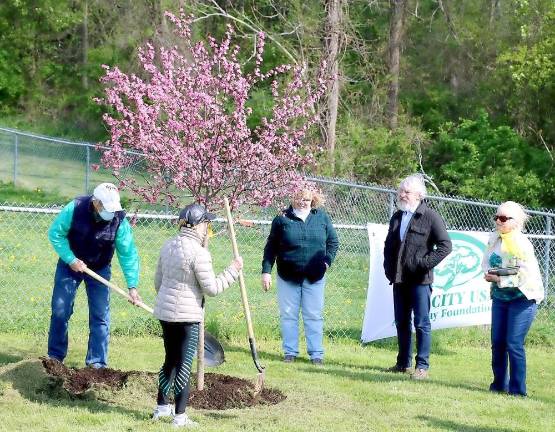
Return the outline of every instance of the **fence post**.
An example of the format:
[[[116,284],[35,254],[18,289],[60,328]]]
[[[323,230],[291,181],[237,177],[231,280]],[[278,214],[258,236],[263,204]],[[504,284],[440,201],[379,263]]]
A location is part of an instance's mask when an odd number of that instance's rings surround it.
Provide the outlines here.
[[[16,186],[17,178],[18,158],[18,145],[19,137],[17,133],[14,136],[14,153],[13,174],[13,181],[14,187]]]
[[[395,211],[395,194],[393,193],[389,193],[389,218],[390,220]]]
[[[87,144],[86,149],[86,158],[85,177],[85,195],[88,195],[89,188],[90,162],[90,148]]]
[[[549,281],[550,261],[550,251],[551,239],[548,237],[545,242],[544,259],[544,292],[547,296],[550,290],[548,288]],[[551,222],[551,216],[545,216],[546,220],[546,236],[551,236],[552,235]]]

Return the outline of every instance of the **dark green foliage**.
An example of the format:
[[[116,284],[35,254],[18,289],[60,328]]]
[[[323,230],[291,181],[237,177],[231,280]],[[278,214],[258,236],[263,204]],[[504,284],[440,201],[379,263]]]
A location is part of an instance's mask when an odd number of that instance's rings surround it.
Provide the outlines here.
[[[444,192],[464,196],[497,201],[516,200],[531,206],[540,206],[544,197],[545,182],[542,176],[549,168],[543,151],[530,145],[509,126],[493,126],[484,111],[474,120],[462,120],[457,124],[446,123],[440,131],[438,138],[427,153],[427,164],[436,182]]]
[[[552,163],[555,158],[555,6],[553,0],[462,1],[444,0],[441,4],[435,0],[408,1],[401,58],[399,128],[389,132],[385,112],[389,79],[387,60],[390,18],[388,1],[343,0],[339,68],[340,95],[335,154],[322,156],[317,174],[351,176],[364,181],[392,185],[408,173],[422,169],[433,176],[442,192],[496,200],[509,198],[533,205],[554,206],[551,190],[555,185]],[[267,33],[263,70],[294,61],[307,64],[312,75],[326,55],[326,2],[311,0],[249,0],[216,2],[222,9],[206,1],[146,0],[141,2],[100,0],[5,0],[0,3],[0,111],[2,125],[88,141],[100,141],[106,139],[102,108],[93,101],[104,93],[98,79],[103,75],[102,64],[117,66],[129,73],[144,74],[138,64],[136,49],[148,40],[157,46],[180,45],[162,11],[177,12],[181,4],[198,18],[194,26],[194,38],[203,41],[209,34],[221,39],[229,23],[237,29],[234,43],[240,44],[240,59],[246,71],[252,70],[256,30]],[[249,106],[254,110],[248,125],[254,127],[272,110],[269,86],[260,85],[252,95]],[[309,138],[316,143],[324,140],[317,130]],[[509,182],[503,180],[509,170],[514,178]],[[83,30],[86,22],[88,36],[85,42]]]
[[[342,118],[338,132],[338,140],[343,149],[341,156],[336,159],[335,167],[337,175],[352,177],[365,182],[395,186],[399,180],[418,169],[417,158],[418,144],[424,140],[424,135],[417,130],[409,127],[400,128],[392,131],[382,126],[370,127],[351,117]]]

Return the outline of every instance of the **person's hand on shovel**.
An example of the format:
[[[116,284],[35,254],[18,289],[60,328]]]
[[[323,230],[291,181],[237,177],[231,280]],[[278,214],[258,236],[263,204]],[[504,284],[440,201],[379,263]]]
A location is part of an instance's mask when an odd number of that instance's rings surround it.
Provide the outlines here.
[[[136,288],[130,288],[128,291],[129,297],[130,297],[128,301],[134,305],[139,305],[137,304],[142,303],[142,300]]]
[[[231,266],[238,272],[243,268],[243,260],[241,256],[237,257],[238,258],[233,259],[230,265]]]
[[[262,273],[262,287],[265,292],[266,292],[270,289],[271,285],[271,274],[269,273]]]
[[[75,258],[75,260],[70,264],[69,265],[71,269],[75,272],[83,272],[86,267],[87,267],[85,263],[81,260],[77,258]]]

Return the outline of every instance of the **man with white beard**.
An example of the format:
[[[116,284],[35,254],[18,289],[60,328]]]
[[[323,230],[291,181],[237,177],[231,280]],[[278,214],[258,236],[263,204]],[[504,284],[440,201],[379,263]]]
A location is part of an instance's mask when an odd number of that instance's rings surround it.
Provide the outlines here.
[[[417,351],[415,369],[412,375],[413,379],[422,380],[428,378],[429,360],[431,344],[431,325],[429,316],[433,277],[433,269],[451,252],[452,246],[446,230],[445,222],[437,212],[427,206],[423,200],[427,196],[423,177],[417,173],[402,180],[398,190],[397,200],[398,210],[391,218],[384,248],[384,266],[386,277],[393,286],[395,320],[398,340],[398,354],[396,364],[388,371],[404,373],[410,370],[412,361],[412,323],[411,316],[414,312],[414,324],[416,332],[416,343]]]

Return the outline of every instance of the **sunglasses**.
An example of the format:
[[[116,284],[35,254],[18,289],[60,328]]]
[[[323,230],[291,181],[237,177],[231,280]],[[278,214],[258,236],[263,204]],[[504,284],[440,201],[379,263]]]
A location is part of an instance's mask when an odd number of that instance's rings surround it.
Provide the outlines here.
[[[513,217],[510,217],[502,215],[494,215],[493,219],[496,221],[498,220],[503,223],[507,222],[509,220],[513,219]]]

